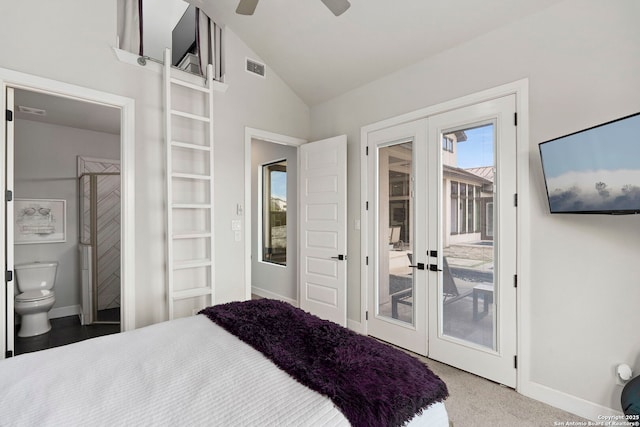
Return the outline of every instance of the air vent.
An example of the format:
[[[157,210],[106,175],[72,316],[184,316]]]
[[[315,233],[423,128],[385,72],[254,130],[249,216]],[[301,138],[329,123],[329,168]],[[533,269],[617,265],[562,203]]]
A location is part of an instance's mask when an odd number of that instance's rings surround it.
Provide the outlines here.
[[[258,75],[262,77],[265,77],[265,65],[254,60],[246,58],[246,71],[250,73]]]
[[[18,111],[22,113],[40,116],[45,116],[46,114],[46,110],[29,107],[23,106],[18,106]]]

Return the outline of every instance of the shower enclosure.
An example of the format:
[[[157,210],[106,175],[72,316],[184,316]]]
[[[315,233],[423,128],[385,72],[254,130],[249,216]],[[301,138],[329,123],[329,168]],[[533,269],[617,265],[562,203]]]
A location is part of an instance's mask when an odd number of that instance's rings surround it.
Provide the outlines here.
[[[103,323],[120,323],[121,289],[120,275],[121,215],[120,172],[84,172],[79,176],[80,238],[79,246],[82,289],[82,324]]]

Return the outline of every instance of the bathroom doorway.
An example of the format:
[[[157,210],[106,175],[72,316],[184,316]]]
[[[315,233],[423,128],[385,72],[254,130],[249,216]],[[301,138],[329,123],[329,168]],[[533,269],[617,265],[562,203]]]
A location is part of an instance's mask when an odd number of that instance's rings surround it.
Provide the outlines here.
[[[0,252],[7,274],[5,279],[6,293],[0,296],[0,330],[1,358],[11,357],[16,354],[63,345],[97,336],[135,328],[135,312],[134,293],[135,262],[133,226],[134,218],[134,150],[133,143],[134,103],[131,99],[8,70],[0,69],[1,102],[7,109],[6,119],[0,128],[5,139],[0,150],[0,159],[7,173],[0,182],[8,197],[0,216],[0,222],[5,223],[0,238],[6,243]],[[121,240],[120,255],[114,263],[119,265],[119,306],[116,320],[122,324],[82,325],[82,299],[79,244],[80,230],[80,188],[78,176],[78,156],[114,159],[123,163],[116,193],[121,195],[121,203],[112,209],[116,212],[114,219],[121,227],[112,233]],[[25,338],[29,342],[19,343],[16,336],[18,319],[14,311],[14,299],[20,293],[15,272],[16,265],[49,260],[58,261],[58,268],[53,289],[56,301],[47,316],[53,328],[48,332]],[[47,241],[32,227],[17,231],[24,234],[33,234],[31,243],[16,237],[16,199],[39,200],[49,199],[60,203],[62,209],[56,217],[62,237]]]
[[[48,314],[52,329],[43,336],[21,337],[16,333],[16,354],[69,343],[99,335],[119,332],[121,299],[120,266],[120,112],[117,108],[87,103],[16,88],[14,106],[14,199],[19,200],[63,200],[66,212],[61,217],[53,218],[64,231],[63,241],[48,242],[45,233],[25,244],[21,238],[31,230],[19,222],[21,213],[16,207],[14,229],[14,264],[18,266],[27,263],[56,261],[58,265],[54,286],[55,302]],[[20,275],[16,273],[16,296],[25,291],[21,288]],[[95,323],[110,323],[110,327],[86,328]],[[16,314],[16,332],[21,326],[21,316]],[[64,336],[57,336],[61,329],[65,330]]]

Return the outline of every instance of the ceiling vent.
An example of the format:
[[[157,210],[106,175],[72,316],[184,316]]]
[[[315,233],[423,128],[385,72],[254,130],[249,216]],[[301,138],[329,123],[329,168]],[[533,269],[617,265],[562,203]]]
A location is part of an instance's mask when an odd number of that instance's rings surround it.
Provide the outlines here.
[[[255,74],[262,77],[265,77],[265,72],[266,66],[263,64],[251,59],[247,58],[246,61],[246,71],[250,73]]]
[[[18,111],[22,113],[40,116],[46,116],[46,110],[23,106],[18,106]]]

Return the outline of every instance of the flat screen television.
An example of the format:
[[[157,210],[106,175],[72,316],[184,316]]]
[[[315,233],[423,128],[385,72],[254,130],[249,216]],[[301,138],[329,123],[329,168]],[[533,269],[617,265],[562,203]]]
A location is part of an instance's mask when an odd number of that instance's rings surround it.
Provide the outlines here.
[[[177,66],[188,53],[192,53],[195,51],[196,43],[196,7],[190,4],[181,18],[172,31],[172,65]]]
[[[551,213],[566,214],[572,213],[601,214],[640,214],[640,113],[638,113],[538,144],[539,146],[548,199]]]

